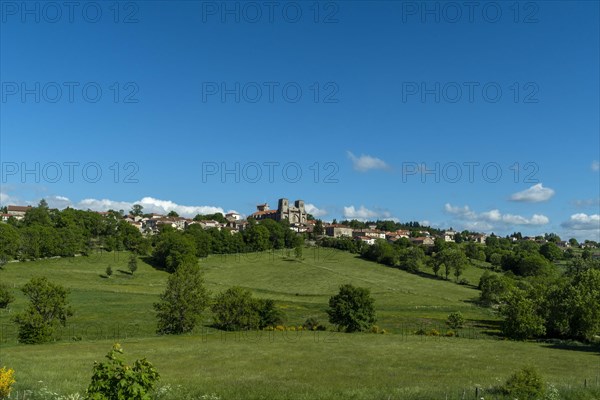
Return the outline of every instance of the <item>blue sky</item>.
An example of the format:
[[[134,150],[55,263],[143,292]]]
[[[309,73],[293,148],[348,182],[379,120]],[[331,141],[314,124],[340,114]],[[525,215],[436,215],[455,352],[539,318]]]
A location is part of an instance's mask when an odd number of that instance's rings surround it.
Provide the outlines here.
[[[125,208],[141,200],[147,211],[176,210],[184,215],[222,210],[250,214],[261,201],[275,206],[278,198],[304,199],[314,214],[326,220],[349,218],[388,218],[484,232],[537,234],[554,231],[566,237],[600,240],[599,11],[598,2],[480,2],[472,10],[463,2],[212,2],[194,1],[82,2],[70,9],[62,3],[1,1],[0,5],[1,141],[1,204],[34,203],[44,196],[53,205],[98,209]]]

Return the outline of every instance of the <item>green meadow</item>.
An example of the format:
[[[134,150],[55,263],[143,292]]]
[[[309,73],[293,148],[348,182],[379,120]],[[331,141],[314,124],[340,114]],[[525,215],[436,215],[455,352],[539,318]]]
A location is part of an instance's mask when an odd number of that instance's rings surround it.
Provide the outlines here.
[[[197,398],[214,393],[221,399],[443,399],[475,398],[476,390],[484,398],[487,388],[503,383],[512,372],[526,365],[535,366],[547,382],[576,398],[600,398],[598,389],[583,391],[583,386],[597,387],[600,374],[600,353],[598,349],[576,344],[504,341],[498,334],[499,319],[491,310],[477,306],[478,290],[472,285],[462,285],[439,279],[428,273],[417,275],[360,259],[351,254],[331,249],[305,248],[303,261],[294,260],[286,250],[252,254],[213,256],[200,260],[208,289],[214,294],[235,285],[251,289],[255,296],[273,298],[286,315],[286,325],[298,327],[311,315],[326,324],[327,301],[344,282],[369,288],[375,300],[379,327],[388,334],[293,331],[223,332],[212,329],[210,312],[193,334],[178,336],[157,336],[153,305],[164,288],[168,274],[140,260],[138,269],[132,277],[127,271],[128,253],[106,253],[68,259],[54,259],[8,264],[0,273],[0,280],[12,286],[17,299],[10,309],[0,312],[0,364],[16,370],[15,398],[32,398],[44,388],[58,394],[83,393],[90,379],[93,362],[101,360],[115,342],[121,343],[129,361],[146,356],[162,374],[157,399]],[[70,289],[70,301],[74,314],[66,327],[59,331],[55,342],[42,345],[24,345],[16,343],[16,326],[9,320],[27,304],[18,288],[35,276],[44,276]],[[458,332],[459,337],[418,336],[413,333],[420,328],[447,331],[444,322],[448,314],[460,310],[467,319],[467,326]],[[476,284],[484,268],[470,266],[464,274],[471,284]],[[109,264],[114,271],[109,279],[103,274]]]

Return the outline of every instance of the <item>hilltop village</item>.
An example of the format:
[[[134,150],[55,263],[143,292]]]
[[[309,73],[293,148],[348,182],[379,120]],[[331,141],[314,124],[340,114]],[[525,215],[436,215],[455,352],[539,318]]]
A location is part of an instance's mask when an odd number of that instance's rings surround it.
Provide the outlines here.
[[[409,228],[386,230],[380,225],[391,225],[372,222],[364,223],[355,220],[338,222],[334,220],[330,223],[318,220],[306,211],[304,200],[295,200],[292,204],[287,198],[280,198],[277,203],[277,208],[272,208],[266,203],[258,204],[255,211],[244,218],[242,214],[234,212],[199,215],[193,218],[180,217],[176,212],[172,211],[166,215],[154,213],[144,214],[141,206],[135,205],[129,213],[110,211],[96,213],[105,216],[118,214],[124,221],[138,229],[144,235],[154,235],[160,232],[161,227],[168,226],[174,229],[182,231],[193,225],[197,225],[207,230],[212,229],[228,231],[232,233],[245,231],[250,219],[258,222],[268,219],[276,221],[288,220],[291,231],[299,233],[307,233],[314,237],[351,238],[369,245],[373,245],[377,239],[383,239],[391,243],[403,238],[407,239],[415,245],[433,246],[437,237],[445,242],[459,242],[466,241],[485,244],[489,234],[463,231],[459,233],[451,228],[444,230],[440,230],[411,223]],[[0,215],[1,221],[6,223],[11,218],[22,220],[31,206],[8,205]],[[511,236],[512,241],[527,240],[543,243],[547,241],[544,237],[523,237]],[[568,241],[556,241],[557,246],[567,250],[573,244]]]

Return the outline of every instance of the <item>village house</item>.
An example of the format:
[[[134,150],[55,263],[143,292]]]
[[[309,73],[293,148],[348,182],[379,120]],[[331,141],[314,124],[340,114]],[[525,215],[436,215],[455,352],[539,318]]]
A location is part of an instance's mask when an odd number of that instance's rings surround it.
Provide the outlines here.
[[[434,239],[430,237],[428,237],[422,236],[424,237],[420,237],[412,238],[410,239],[413,244],[418,245],[423,245],[430,246],[434,245]]]
[[[472,240],[476,243],[481,244],[486,244],[486,240],[488,236],[484,234],[476,234],[472,236]]]
[[[203,229],[207,229],[216,228],[219,230],[222,228],[222,224],[220,222],[213,220],[203,220],[199,221],[196,221],[196,223],[200,225]]]
[[[353,229],[344,225],[336,224],[333,224],[325,226],[325,234],[328,236],[336,238],[343,237],[352,237],[353,235]]]
[[[455,236],[457,232],[450,228],[451,229],[444,232],[444,237],[443,237],[445,242],[455,242]]]
[[[409,238],[411,233],[407,230],[399,230],[395,231],[385,232],[385,237],[388,242],[394,242],[400,239],[401,238]]]
[[[31,209],[31,206],[26,206],[8,205],[7,208],[7,214],[12,217],[13,217],[18,220],[22,220],[24,217],[27,211]]]
[[[387,238],[385,232],[373,229],[359,229],[357,230],[353,230],[352,234],[354,238],[355,237],[367,236],[376,239],[383,239]]]
[[[226,214],[225,215],[225,219],[227,219],[229,221],[236,221],[241,220],[241,216],[239,213],[231,212]]]
[[[371,245],[375,244],[376,239],[375,237],[365,236],[355,236],[354,239],[358,241],[361,241],[369,245]]]

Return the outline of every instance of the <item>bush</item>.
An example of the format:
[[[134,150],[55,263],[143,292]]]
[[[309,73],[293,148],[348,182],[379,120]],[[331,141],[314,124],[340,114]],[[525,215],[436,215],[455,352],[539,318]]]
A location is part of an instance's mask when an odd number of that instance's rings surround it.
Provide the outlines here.
[[[9,287],[8,286],[4,284],[0,284],[0,309],[4,309],[7,308],[10,303],[14,301],[14,297],[11,292]]]
[[[326,326],[320,323],[317,318],[313,317],[310,317],[304,322],[303,327],[305,330],[320,331],[324,331],[327,329]]]
[[[4,399],[10,397],[11,387],[15,382],[14,375],[14,370],[4,367],[0,369],[0,399]]]
[[[365,288],[355,287],[349,283],[341,286],[338,294],[330,298],[329,303],[329,308],[327,311],[330,323],[337,325],[340,329],[344,329],[346,332],[365,331],[369,330],[376,321],[374,305],[374,300],[370,295],[370,291]]]
[[[262,329],[268,326],[279,326],[283,321],[283,315],[280,310],[276,309],[274,300],[268,299],[253,299],[250,291],[239,287],[233,287],[219,294],[215,299],[212,309],[214,316],[214,324],[217,328],[229,331],[237,330]]]
[[[313,317],[308,317],[310,318],[307,318],[303,325],[307,330],[316,330],[316,328],[319,324],[319,322],[317,318]]]
[[[277,325],[283,323],[283,313],[275,307],[275,302],[271,299],[254,299],[255,305],[255,309],[259,316],[259,324],[258,328],[263,329],[264,327]]]
[[[537,371],[532,367],[526,367],[521,370],[516,372],[510,377],[502,388],[504,392],[512,398],[517,398],[520,400],[536,400],[540,398],[544,395],[544,384],[543,380]]]
[[[95,362],[93,369],[92,380],[87,390],[87,394],[86,398],[92,400],[148,400],[151,398],[149,394],[154,388],[160,377],[158,372],[154,369],[153,365],[144,358],[140,360],[136,360],[133,366],[126,365],[121,357],[123,350],[119,344],[115,344],[112,349],[107,355],[108,362],[102,363]]]
[[[454,329],[458,329],[463,327],[465,322],[465,320],[461,312],[454,312],[450,314],[449,315],[446,322],[446,323],[450,328]]]

